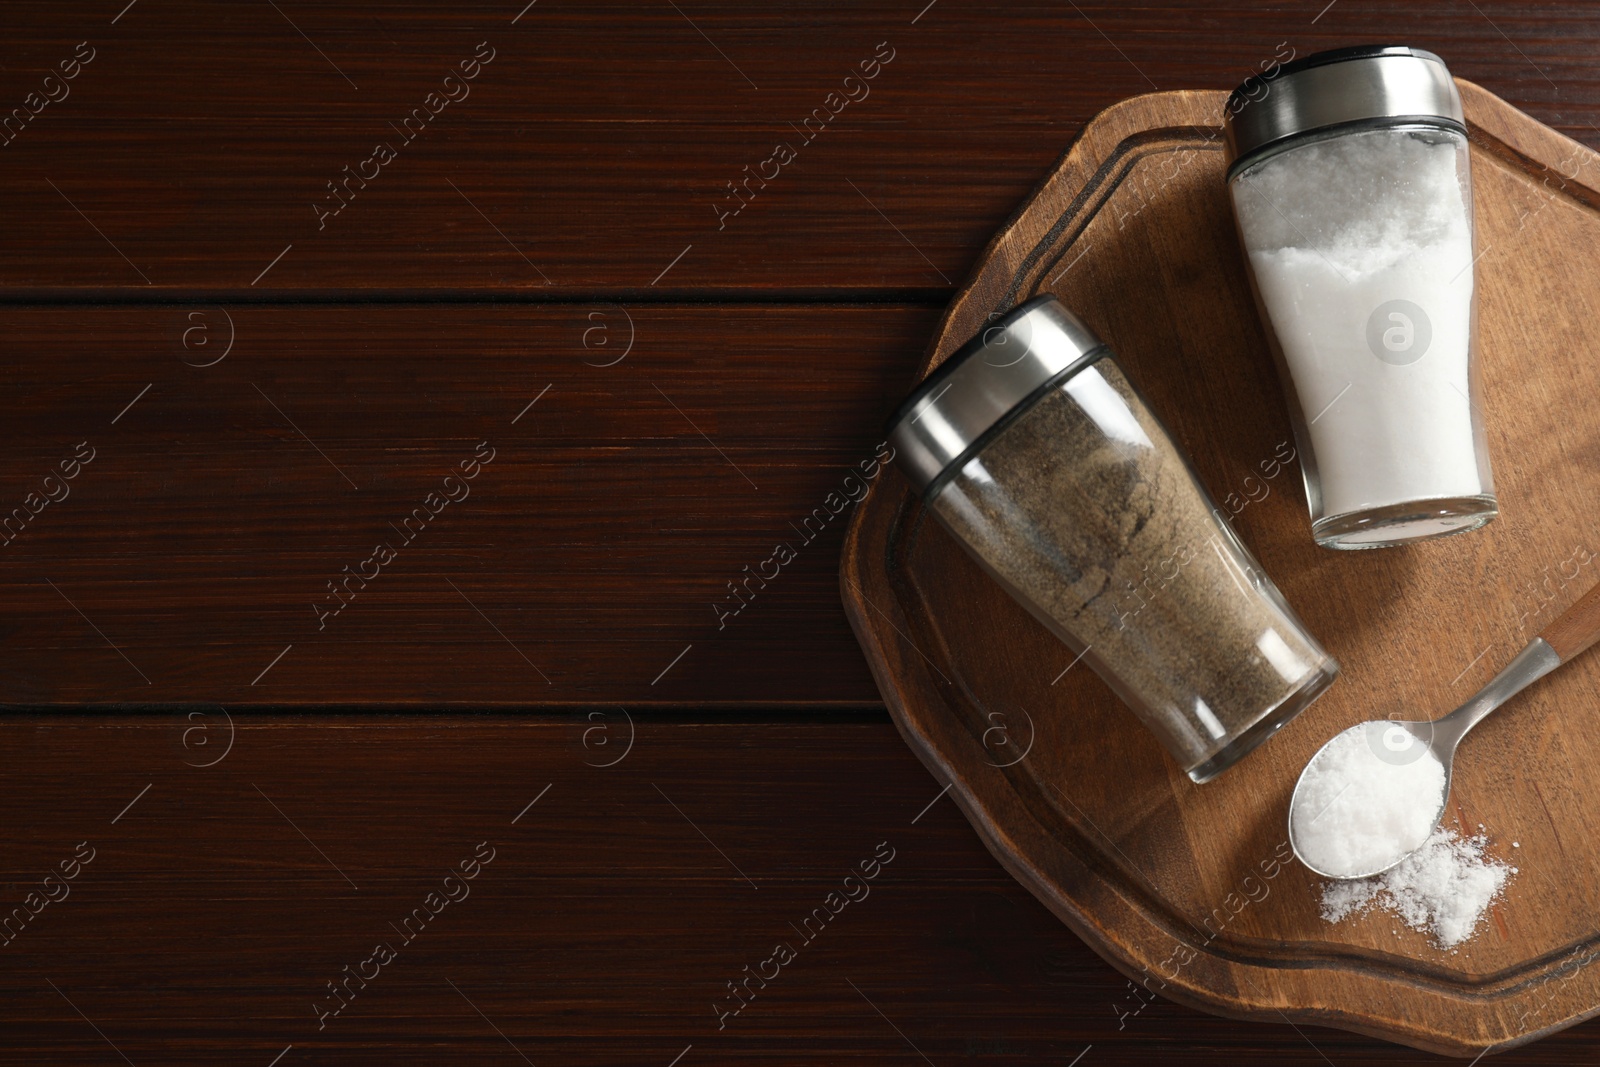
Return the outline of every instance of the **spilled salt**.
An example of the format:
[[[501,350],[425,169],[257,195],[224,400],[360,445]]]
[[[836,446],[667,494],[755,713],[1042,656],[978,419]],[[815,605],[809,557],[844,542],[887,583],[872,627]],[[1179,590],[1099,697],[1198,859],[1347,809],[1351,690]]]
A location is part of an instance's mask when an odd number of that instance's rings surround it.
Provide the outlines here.
[[[1437,828],[1422,847],[1392,869],[1371,878],[1326,883],[1323,889],[1321,911],[1323,919],[1334,923],[1377,907],[1393,913],[1410,928],[1427,933],[1440,948],[1452,949],[1469,939],[1516,869],[1486,855],[1487,838],[1482,834],[1463,838],[1450,828]]]
[[[1358,724],[1342,732],[1314,756],[1296,789],[1290,818],[1296,853],[1318,873],[1339,878],[1366,875],[1387,868],[1427,840],[1442,806],[1446,782],[1444,767],[1424,743],[1398,724],[1381,720]]]

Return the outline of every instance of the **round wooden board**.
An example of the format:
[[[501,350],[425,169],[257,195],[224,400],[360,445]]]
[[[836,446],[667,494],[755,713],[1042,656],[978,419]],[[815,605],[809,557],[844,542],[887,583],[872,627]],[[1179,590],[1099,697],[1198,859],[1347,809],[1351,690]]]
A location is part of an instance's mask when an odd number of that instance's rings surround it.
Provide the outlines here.
[[[862,503],[844,546],[840,583],[849,616],[903,737],[952,793],[999,860],[1073,929],[1139,986],[1124,1010],[1157,993],[1229,1017],[1341,1027],[1464,1058],[1530,1041],[1600,1011],[1600,861],[1595,829],[1600,819],[1600,653],[1584,656],[1479,726],[1458,758],[1449,820],[1489,835],[1491,852],[1520,869],[1475,938],[1451,953],[1381,911],[1334,926],[1319,917],[1320,880],[1290,859],[1284,822],[1293,781],[1313,751],[1342,728],[1371,717],[1441,715],[1483,684],[1538,630],[1600,577],[1600,425],[1600,274],[1591,252],[1600,242],[1600,157],[1470,83],[1460,83],[1473,142],[1482,375],[1501,518],[1482,531],[1400,549],[1338,554],[1313,545],[1297,464],[1263,477],[1291,432],[1277,376],[1251,298],[1223,179],[1222,92],[1167,92],[1127,100],[1098,116],[992,244],[947,313],[922,369],[924,374],[995,314],[1039,292],[1054,292],[1106,339],[1279,587],[1344,669],[1331,691],[1270,742],[1209,785],[1194,786],[1102,682],[991,582],[892,475]]]

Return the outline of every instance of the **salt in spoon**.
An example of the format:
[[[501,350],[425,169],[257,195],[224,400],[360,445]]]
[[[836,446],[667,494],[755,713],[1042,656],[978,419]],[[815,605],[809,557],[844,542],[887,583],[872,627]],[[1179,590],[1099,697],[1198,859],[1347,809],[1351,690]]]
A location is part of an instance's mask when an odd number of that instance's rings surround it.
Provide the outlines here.
[[[1423,845],[1445,811],[1449,794],[1453,754],[1468,731],[1516,694],[1600,641],[1600,585],[1595,586],[1547,626],[1501,672],[1458,708],[1438,720],[1408,721],[1371,720],[1350,728],[1320,748],[1299,776],[1289,807],[1289,839],[1297,857],[1313,872],[1330,879],[1343,880],[1374,876],[1392,868]],[[1303,792],[1309,773],[1326,751],[1346,734],[1364,729],[1376,753],[1380,744],[1393,758],[1378,753],[1387,762],[1402,764],[1425,754],[1412,746],[1423,745],[1443,767],[1444,785],[1428,831],[1416,844],[1397,855],[1386,855],[1381,865],[1369,870],[1338,874],[1321,870],[1308,860],[1295,829]],[[1324,811],[1338,799],[1326,803]]]

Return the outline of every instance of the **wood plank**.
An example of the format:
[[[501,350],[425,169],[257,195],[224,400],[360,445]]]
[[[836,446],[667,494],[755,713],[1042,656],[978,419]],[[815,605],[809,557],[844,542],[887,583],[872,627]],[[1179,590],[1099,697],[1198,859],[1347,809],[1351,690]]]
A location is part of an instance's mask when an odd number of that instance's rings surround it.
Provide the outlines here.
[[[0,426],[0,517],[10,521],[0,534],[0,700],[14,704],[199,701],[343,704],[816,701],[876,704],[878,697],[840,608],[834,562],[852,497],[868,492],[880,431],[933,324],[933,310],[895,306],[816,307],[375,305],[184,307],[3,307],[0,330],[27,343],[0,363],[9,414]],[[797,553],[786,566],[771,561],[780,541]]]
[[[1600,144],[1600,94],[1589,51],[1600,13],[1527,4],[1488,4],[1459,17],[1338,5],[1315,18],[1295,7],[1223,13],[1199,1],[1143,7],[1014,3],[1004,15],[963,3],[769,4],[540,3],[523,11],[523,3],[389,4],[377,8],[300,5],[65,4],[36,0],[8,5],[0,88],[0,114],[21,106],[85,40],[95,57],[26,123],[17,118],[0,153],[7,224],[0,236],[0,289],[125,291],[492,291],[533,296],[658,288],[854,290],[884,286],[942,297],[966,274],[982,246],[1092,115],[1120,99],[1155,88],[1228,88],[1286,47],[1302,54],[1356,40],[1400,39],[1441,52],[1454,68],[1539,118]],[[393,128],[485,40],[495,56],[410,142]],[[895,57],[808,141],[795,129],[880,48]],[[380,141],[396,152],[333,218],[320,218],[313,203],[337,204],[325,186],[364,164]],[[732,219],[728,184],[760,169],[781,140],[797,155]]]
[[[1148,1064],[1156,1052],[1254,1065],[1392,1063],[1392,1046],[1316,1027],[1239,1026],[1166,1003],[1135,1000],[1125,983],[996,865],[887,722],[759,723],[697,718],[641,724],[633,749],[611,768],[583,714],[531,722],[492,717],[238,717],[231,751],[207,768],[229,738],[227,721],[145,716],[13,716],[0,723],[0,741],[11,756],[0,776],[0,805],[14,816],[3,865],[7,915],[54,870],[50,902],[6,936],[0,1016],[6,1062],[225,1064],[301,1063],[506,1065],[520,1062],[585,1064],[832,1063],[1069,1063],[1092,1044],[1081,1064]],[[797,926],[883,841],[894,858],[805,943]],[[727,985],[771,957],[777,941],[790,942],[797,956],[720,1030],[712,1002],[732,1003]],[[484,841],[495,857],[426,924],[394,929]],[[1592,1024],[1496,1060],[1510,1064],[1582,1063],[1595,1038]],[[322,1029],[312,1004],[337,1005],[325,985],[361,968],[380,941],[397,953]],[[60,864],[92,854],[67,881]]]

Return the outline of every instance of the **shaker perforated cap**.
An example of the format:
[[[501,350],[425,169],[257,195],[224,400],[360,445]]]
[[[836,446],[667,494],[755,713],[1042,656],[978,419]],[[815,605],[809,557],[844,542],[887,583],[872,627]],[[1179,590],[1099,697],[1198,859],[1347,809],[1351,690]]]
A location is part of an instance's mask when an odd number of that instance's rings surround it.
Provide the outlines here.
[[[1445,126],[1466,132],[1460,94],[1444,62],[1434,53],[1406,46],[1364,45],[1315,53],[1246,80],[1230,94],[1224,109],[1224,130],[1232,172],[1257,155],[1303,133],[1356,123],[1404,124],[1410,122]]]
[[[995,320],[938,366],[905,400],[890,419],[888,435],[898,462],[918,492],[934,492],[945,483],[941,476],[959,469],[962,464],[1046,388],[1109,352],[1104,343],[1053,296],[1047,294],[1028,301]]]

